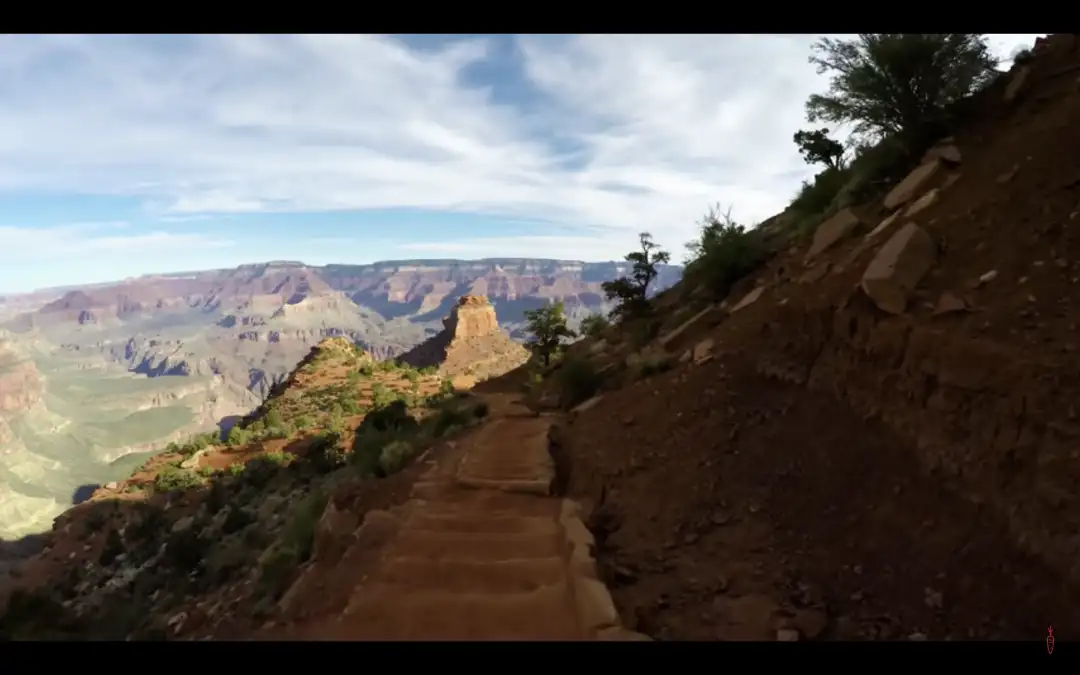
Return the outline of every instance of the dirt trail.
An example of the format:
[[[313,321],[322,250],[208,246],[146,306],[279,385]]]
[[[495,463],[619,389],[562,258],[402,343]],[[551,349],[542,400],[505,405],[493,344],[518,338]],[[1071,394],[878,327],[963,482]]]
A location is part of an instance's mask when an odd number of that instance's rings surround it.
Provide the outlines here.
[[[555,473],[547,447],[551,418],[534,416],[507,394],[486,394],[490,420],[462,442],[466,447],[459,465],[440,461],[415,485],[396,536],[386,546],[374,571],[353,592],[346,610],[323,638],[349,640],[570,640],[639,638],[618,628],[618,616],[608,594],[596,577],[591,537],[575,514],[575,504],[550,495]]]

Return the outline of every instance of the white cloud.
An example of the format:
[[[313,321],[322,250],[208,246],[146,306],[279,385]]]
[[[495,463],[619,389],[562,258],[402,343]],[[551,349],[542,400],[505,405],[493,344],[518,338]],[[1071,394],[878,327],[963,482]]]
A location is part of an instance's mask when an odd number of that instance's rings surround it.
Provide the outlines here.
[[[612,248],[611,238],[578,236],[507,236],[498,237],[468,238],[451,242],[411,242],[396,246],[402,257],[439,258],[443,257],[464,258],[509,257],[558,258],[569,259],[596,260],[610,255]],[[617,250],[622,251],[630,250],[636,244],[631,237],[623,237]]]
[[[803,101],[825,84],[806,60],[815,35],[529,36],[515,41],[531,91],[526,103],[516,103],[498,86],[468,86],[467,69],[495,57],[489,39],[462,40],[440,49],[410,49],[392,38],[354,35],[149,37],[4,35],[0,39],[0,156],[0,191],[40,190],[139,196],[171,218],[199,217],[200,213],[412,207],[545,219],[565,224],[622,228],[626,235],[599,238],[553,237],[533,245],[560,257],[618,257],[633,233],[646,228],[672,250],[693,233],[695,221],[711,203],[731,204],[741,220],[759,220],[778,212],[809,173],[790,139],[804,125]],[[128,237],[74,238],[60,249],[91,246],[172,247],[205,246],[209,240],[193,235],[157,232]],[[459,255],[486,255],[490,244],[529,245],[520,239],[471,240]],[[0,248],[37,241],[31,230],[0,230]],[[1035,35],[1010,35],[993,38],[1003,56]]]
[[[156,253],[174,253],[181,250],[198,250],[228,246],[231,242],[194,233],[174,233],[154,231],[123,235],[111,234],[107,231],[128,227],[123,223],[104,222],[100,223],[78,223],[46,228],[31,228],[7,226],[0,226],[0,263],[13,264],[23,264],[35,261],[69,258],[82,258],[99,254],[122,254],[137,253],[141,255]]]

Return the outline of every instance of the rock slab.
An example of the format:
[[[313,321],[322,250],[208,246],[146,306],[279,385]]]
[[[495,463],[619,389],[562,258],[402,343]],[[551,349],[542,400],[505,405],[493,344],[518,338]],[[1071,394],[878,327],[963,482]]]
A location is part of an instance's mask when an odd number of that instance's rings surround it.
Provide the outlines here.
[[[936,247],[931,237],[920,226],[909,222],[893,235],[882,247],[865,271],[860,284],[862,289],[875,303],[882,310],[892,314],[903,314],[911,293],[923,277],[932,267],[936,254]]]

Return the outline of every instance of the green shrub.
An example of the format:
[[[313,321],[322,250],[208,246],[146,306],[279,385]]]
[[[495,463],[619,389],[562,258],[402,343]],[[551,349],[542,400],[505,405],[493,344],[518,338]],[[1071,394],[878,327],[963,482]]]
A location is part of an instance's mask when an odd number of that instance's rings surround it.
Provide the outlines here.
[[[600,338],[605,331],[610,327],[610,322],[603,314],[592,314],[581,321],[580,332],[594,338]]]
[[[284,427],[285,423],[281,411],[276,408],[271,408],[267,413],[265,417],[265,423],[267,427],[275,427],[279,428]]]
[[[349,458],[350,463],[355,467],[360,474],[365,476],[376,475],[379,469],[379,464],[382,448],[394,439],[394,432],[371,430],[357,431],[353,438],[352,452]]]
[[[566,408],[570,408],[596,395],[603,383],[603,379],[590,361],[582,358],[573,358],[564,361],[562,368],[557,372],[557,383],[559,388],[561,404]]]
[[[188,471],[175,466],[170,465],[163,468],[154,478],[153,487],[154,491],[159,492],[167,492],[184,490],[200,486],[203,484],[202,478],[194,472]]]
[[[683,275],[691,286],[702,286],[718,299],[726,297],[734,284],[754,271],[767,261],[768,253],[758,230],[748,230],[731,219],[730,212],[722,213],[714,207],[704,218],[700,225],[700,234],[698,239],[686,245],[690,255]]]
[[[828,216],[828,211],[834,207],[834,202],[844,186],[851,178],[851,172],[829,167],[814,176],[813,182],[805,181],[789,208],[792,215],[798,219],[816,219],[821,220]],[[843,209],[844,204],[838,207]]]
[[[419,425],[415,418],[409,414],[407,405],[401,399],[396,399],[387,405],[373,410],[366,416],[357,429],[357,433],[364,433],[370,430],[379,431],[410,432],[416,430]]]
[[[323,473],[328,473],[342,467],[346,462],[346,454],[340,447],[341,436],[339,432],[330,431],[319,435],[315,441],[310,454],[311,460],[317,470]]]
[[[408,441],[402,440],[394,440],[383,447],[380,453],[379,460],[379,467],[381,468],[383,475],[390,475],[399,471],[404,468],[413,456],[414,452],[412,445]]]
[[[296,551],[300,562],[304,562],[310,558],[314,540],[315,529],[329,501],[329,495],[323,491],[316,490],[305,497],[297,506],[283,531],[282,542],[288,547]]]

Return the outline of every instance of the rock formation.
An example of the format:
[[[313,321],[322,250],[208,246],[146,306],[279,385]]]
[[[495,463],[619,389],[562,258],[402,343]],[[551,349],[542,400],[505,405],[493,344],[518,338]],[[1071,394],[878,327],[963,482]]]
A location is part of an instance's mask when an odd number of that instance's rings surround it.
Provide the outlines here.
[[[510,371],[524,363],[529,357],[526,349],[513,341],[500,329],[494,308],[485,296],[464,295],[460,298],[457,304],[443,321],[444,330],[401,356],[398,360],[418,368],[437,367],[444,376],[451,377],[462,375],[474,376],[479,380],[497,376]]]

